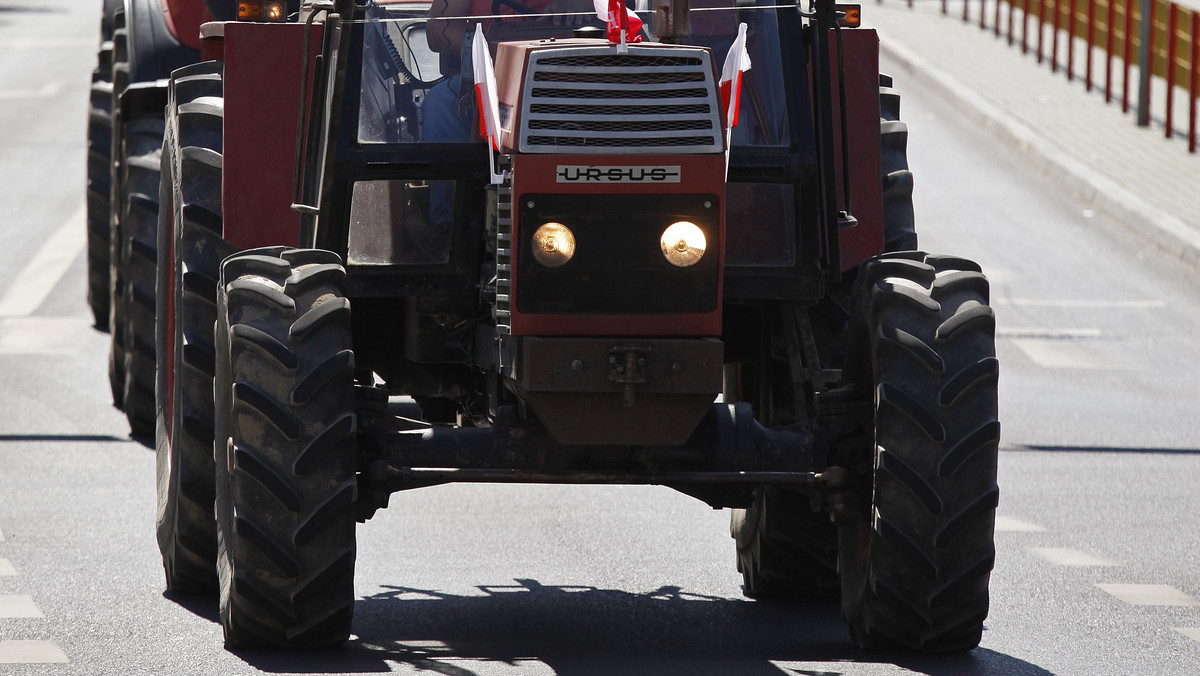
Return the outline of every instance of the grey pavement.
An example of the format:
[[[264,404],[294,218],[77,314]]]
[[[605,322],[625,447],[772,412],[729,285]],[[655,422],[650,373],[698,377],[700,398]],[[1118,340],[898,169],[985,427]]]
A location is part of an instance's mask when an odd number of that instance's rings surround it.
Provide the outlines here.
[[[1158,246],[1192,264],[1200,266],[1200,155],[1187,152],[1187,95],[1182,89],[1175,92],[1174,139],[1164,138],[1165,81],[1158,79],[1152,84],[1151,127],[1136,126],[1136,67],[1132,68],[1130,112],[1121,113],[1119,60],[1115,62],[1113,103],[1104,102],[1104,56],[1096,51],[1092,92],[1086,92],[1082,73],[1087,47],[1079,40],[1075,46],[1075,79],[1069,83],[1063,68],[1066,61],[1066,35],[1060,34],[1059,71],[1052,73],[1048,58],[1040,65],[1032,51],[1026,54],[991,31],[993,4],[988,3],[987,31],[978,25],[979,2],[971,2],[972,23],[962,23],[962,0],[950,3],[948,15],[942,15],[940,0],[917,0],[911,9],[904,0],[888,0],[880,4],[863,4],[863,24],[879,31],[882,54],[900,69],[893,73],[902,94],[905,79],[918,78],[951,101],[957,111],[1020,151],[1030,166],[1082,199],[1091,209],[1153,241]],[[1051,43],[1049,26],[1045,36],[1046,51]],[[1007,4],[1000,23],[1007,23]],[[1031,21],[1030,40],[1037,38]]]

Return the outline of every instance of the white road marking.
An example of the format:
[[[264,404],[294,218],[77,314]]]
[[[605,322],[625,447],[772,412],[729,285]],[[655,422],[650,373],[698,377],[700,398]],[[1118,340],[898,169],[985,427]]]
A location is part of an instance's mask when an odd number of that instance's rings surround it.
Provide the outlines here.
[[[94,49],[99,47],[99,43],[96,39],[84,38],[49,38],[47,39],[18,39],[4,42],[0,42],[0,48],[19,49],[71,48],[85,48]]]
[[[15,281],[0,299],[0,317],[27,316],[33,314],[51,292],[70,266],[86,246],[86,206],[80,206],[78,210],[58,226],[17,277]]]
[[[1200,643],[1200,627],[1177,627],[1173,630]]]
[[[16,576],[16,571],[12,564],[8,559],[0,558],[0,576]]]
[[[1013,298],[998,298],[993,301],[994,305],[1002,306],[1025,307],[1071,308],[1090,309],[1148,309],[1165,307],[1167,303],[1163,300],[1146,299],[1142,300],[1081,300],[1051,299]]]
[[[11,640],[7,641],[0,641],[0,663],[7,664],[65,663],[70,661],[64,651],[54,643],[49,641],[29,640]]]
[[[1168,585],[1154,584],[1096,584],[1097,587],[1109,594],[1131,605],[1164,606],[1200,606],[1200,602],[1181,591]]]
[[[35,99],[49,98],[55,96],[64,89],[64,83],[60,81],[51,81],[44,84],[40,89],[34,90],[24,89],[0,90],[0,100]]]
[[[1102,334],[1098,328],[1062,328],[1058,329],[1048,328],[1031,327],[1016,329],[998,328],[996,334],[996,338],[1015,339],[1032,339],[1069,341],[1099,338]]]
[[[14,595],[5,595],[0,597],[0,618],[42,618],[44,615],[33,601],[32,596]]]
[[[5,539],[2,529],[0,529],[0,542],[6,541],[5,540]]]
[[[1032,551],[1055,565],[1066,566],[1117,566],[1122,564],[1081,551],[1067,548],[1031,548]]]
[[[1011,341],[1013,345],[1020,349],[1027,357],[1040,367],[1050,369],[1091,370],[1112,370],[1118,368],[1116,365],[1089,360],[1086,356],[1080,353],[1078,346],[1063,341],[1030,339],[1019,339]]]
[[[1045,528],[1036,524],[1010,517],[997,515],[995,519],[995,531],[1020,532],[1045,532]]]
[[[0,317],[0,355],[69,354],[77,351],[78,335],[88,330],[89,321],[82,317]]]

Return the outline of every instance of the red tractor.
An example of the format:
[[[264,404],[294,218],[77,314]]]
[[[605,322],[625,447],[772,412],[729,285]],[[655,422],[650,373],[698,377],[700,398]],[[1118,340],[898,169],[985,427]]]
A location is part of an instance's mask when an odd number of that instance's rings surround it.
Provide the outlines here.
[[[214,17],[202,0],[105,0],[102,10],[98,64],[93,72],[89,113],[87,179],[88,298],[97,328],[110,330],[109,378],[115,404],[126,413],[134,438],[154,437],[155,359],[154,353],[156,242],[159,173],[168,79],[173,70],[200,60],[199,26]]]
[[[716,0],[660,0],[643,29],[613,19],[625,38],[610,42],[593,9],[515,2],[335,0],[305,7],[298,22],[273,22],[277,3],[240,2],[250,20],[203,26],[203,62],[173,72],[167,109],[158,251],[159,540],[172,589],[217,587],[227,645],[292,647],[335,644],[347,639],[354,601],[355,528],[401,490],[455,482],[656,484],[732,510],[731,531],[748,596],[840,597],[853,640],[860,645],[927,651],[963,651],[977,646],[987,612],[997,488],[997,362],[987,280],[970,260],[916,252],[904,126],[891,80],[878,74],[878,37],[857,24],[857,8],[816,0],[809,7]],[[722,88],[720,77],[741,25],[751,66]],[[473,31],[482,31],[488,48],[471,50]]]

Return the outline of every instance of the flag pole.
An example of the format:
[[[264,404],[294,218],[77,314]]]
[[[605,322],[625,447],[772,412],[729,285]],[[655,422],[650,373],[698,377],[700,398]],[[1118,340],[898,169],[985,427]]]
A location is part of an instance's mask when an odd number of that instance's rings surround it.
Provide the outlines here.
[[[624,0],[619,0],[621,11],[619,14],[618,20],[620,28],[620,40],[617,52],[623,54],[628,52],[627,38],[626,38],[629,25],[627,10],[624,4]]]

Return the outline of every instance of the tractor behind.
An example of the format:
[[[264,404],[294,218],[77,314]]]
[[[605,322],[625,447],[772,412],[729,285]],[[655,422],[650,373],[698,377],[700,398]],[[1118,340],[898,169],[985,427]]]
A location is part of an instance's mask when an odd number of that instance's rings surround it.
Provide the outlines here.
[[[88,298],[97,328],[111,332],[108,372],[114,404],[125,412],[134,438],[147,439],[154,437],[154,353],[156,241],[159,173],[168,80],[173,70],[200,60],[199,26],[214,17],[203,0],[104,0],[102,7],[97,65],[92,75],[88,125],[87,197]]]

